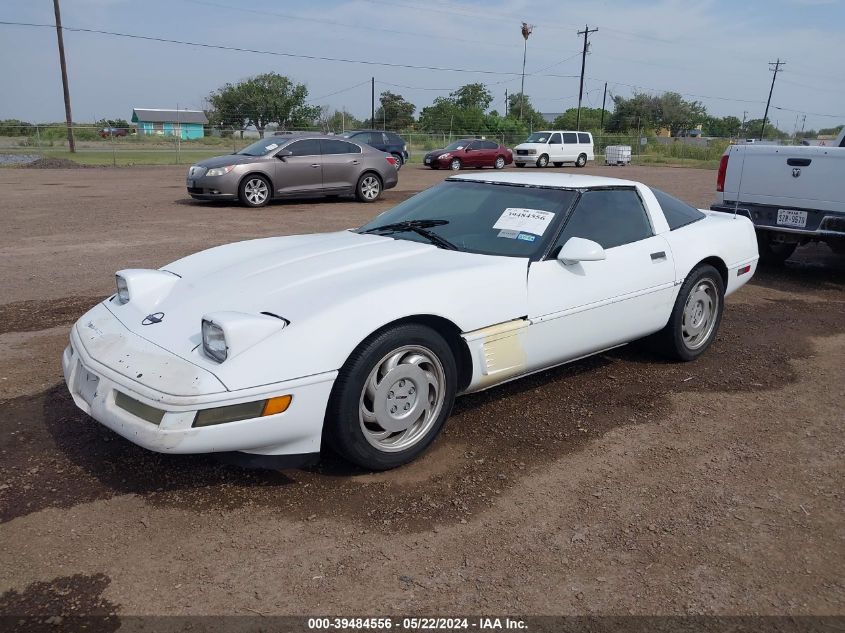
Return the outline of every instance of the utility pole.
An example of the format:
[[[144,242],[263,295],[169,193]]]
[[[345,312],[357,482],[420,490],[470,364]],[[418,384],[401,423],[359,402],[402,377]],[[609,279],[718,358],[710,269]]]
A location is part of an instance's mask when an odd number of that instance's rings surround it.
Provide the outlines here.
[[[576,32],[579,36],[583,34],[584,37],[582,55],[582,61],[580,81],[579,95],[576,125],[576,130],[580,131],[580,113],[583,95],[585,68],[585,61],[588,48],[588,35],[598,31],[598,28],[590,29],[588,25],[585,25],[585,30]]]
[[[600,128],[603,135],[604,129],[604,123],[605,109],[607,90],[607,82],[605,82],[604,87],[603,99],[602,104],[601,121]]]
[[[72,127],[72,116],[66,65],[63,38],[63,31],[62,27],[59,0],[53,0],[54,8],[56,32],[57,32],[58,47],[63,88],[67,130],[67,136],[70,153],[75,153],[75,145]]]
[[[778,58],[776,62],[769,62],[770,70],[773,74],[773,76],[769,94],[760,132],[760,140],[763,139],[769,109],[774,86],[777,75],[781,70],[781,66],[785,65],[786,62],[783,62]]]
[[[509,117],[508,116],[508,109],[509,105],[508,100],[508,91],[509,90],[505,89],[505,118]]]
[[[527,50],[527,41],[533,30],[534,26],[524,22],[522,22],[521,32],[524,39],[524,50],[522,70],[522,74],[520,96],[520,105],[519,120],[522,121],[523,111],[523,104],[525,99],[524,92],[524,85],[525,69]]]
[[[740,131],[742,136],[746,136],[746,134],[745,125],[748,112],[744,110],[743,113],[743,117]]]
[[[371,79],[371,128],[375,127],[374,119],[375,105],[375,81],[373,76]]]

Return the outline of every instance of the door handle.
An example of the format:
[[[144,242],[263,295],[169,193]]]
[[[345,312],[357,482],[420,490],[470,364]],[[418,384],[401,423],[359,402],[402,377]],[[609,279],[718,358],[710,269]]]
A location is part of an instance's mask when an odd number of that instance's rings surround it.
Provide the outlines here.
[[[651,253],[650,256],[652,261],[666,260],[666,255],[664,251],[658,251],[660,252]]]
[[[788,158],[786,163],[790,166],[803,166],[805,167],[811,165],[811,159],[807,158]]]
[[[350,161],[350,164],[356,165],[360,163],[359,162],[356,158],[355,160]]]
[[[311,167],[314,168],[319,168],[320,166],[320,164],[312,164]]]

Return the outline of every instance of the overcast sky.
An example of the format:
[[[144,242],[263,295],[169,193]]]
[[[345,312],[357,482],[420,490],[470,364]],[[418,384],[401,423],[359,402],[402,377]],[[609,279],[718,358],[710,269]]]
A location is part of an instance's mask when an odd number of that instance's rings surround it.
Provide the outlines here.
[[[369,116],[371,75],[376,77],[376,91],[397,91],[420,108],[462,84],[484,81],[496,97],[492,107],[504,112],[504,90],[519,91],[523,46],[520,24],[523,20],[537,25],[528,43],[525,92],[541,112],[561,112],[577,104],[581,41],[575,32],[587,24],[600,30],[591,36],[591,52],[587,58],[585,106],[600,107],[605,80],[610,94],[629,96],[636,87],[645,92],[673,90],[704,103],[712,115],[761,118],[771,79],[768,63],[779,57],[787,62],[775,85],[770,119],[787,132],[794,129],[797,112],[806,113],[806,129],[845,124],[845,72],[842,49],[845,8],[842,0],[593,0],[578,2],[554,0],[323,0],[62,0],[63,25],[266,51],[406,65],[485,71],[489,74],[368,65],[214,49],[80,32],[66,32],[65,38],[74,120],[89,121],[103,117],[129,118],[133,107],[203,108],[205,96],[220,85],[272,70],[306,84],[315,103],[346,109],[360,117]],[[18,118],[33,122],[64,119],[55,29],[0,25],[0,118]],[[3,0],[0,4],[0,20],[53,24],[52,0]]]

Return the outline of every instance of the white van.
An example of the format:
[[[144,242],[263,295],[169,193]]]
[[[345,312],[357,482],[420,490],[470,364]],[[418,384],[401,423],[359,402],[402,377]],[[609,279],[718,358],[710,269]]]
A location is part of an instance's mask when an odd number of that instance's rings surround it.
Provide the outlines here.
[[[514,162],[517,167],[523,167],[527,164],[534,164],[538,167],[545,167],[550,163],[559,168],[566,162],[573,163],[578,167],[584,167],[588,160],[594,160],[594,148],[592,135],[587,132],[565,131],[539,131],[531,134],[525,142],[518,145],[514,148]]]

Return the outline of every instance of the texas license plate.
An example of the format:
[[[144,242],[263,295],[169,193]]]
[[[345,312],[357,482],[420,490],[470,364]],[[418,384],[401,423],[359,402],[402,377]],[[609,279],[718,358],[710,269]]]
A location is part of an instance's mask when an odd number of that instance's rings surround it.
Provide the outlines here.
[[[778,209],[777,224],[783,226],[789,226],[802,228],[806,227],[808,215],[809,214],[805,211],[786,209]]]
[[[194,180],[190,179],[187,179],[187,187],[189,188],[193,188],[194,186]]]

